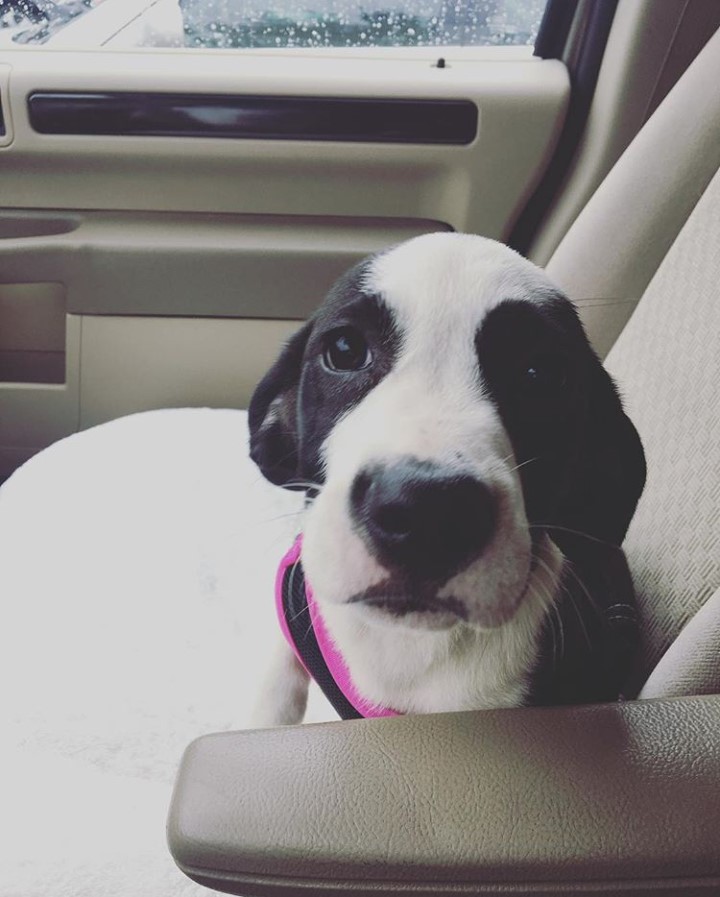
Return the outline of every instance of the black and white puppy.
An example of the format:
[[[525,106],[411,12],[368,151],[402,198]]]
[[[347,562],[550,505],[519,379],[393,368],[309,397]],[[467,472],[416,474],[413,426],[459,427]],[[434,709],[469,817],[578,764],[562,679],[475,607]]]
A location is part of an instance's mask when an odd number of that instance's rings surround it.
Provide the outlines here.
[[[620,546],[645,483],[645,463],[639,437],[624,412],[612,381],[588,343],[574,307],[537,267],[502,245],[478,236],[432,233],[365,259],[337,282],[318,311],[292,339],[258,387],[250,407],[251,455],[267,479],[281,486],[306,488],[311,496],[303,524],[303,565],[330,635],[342,653],[358,691],[370,701],[406,713],[617,699],[627,673],[636,635],[631,581]],[[307,682],[287,649],[284,696],[264,717],[272,723],[291,723],[302,719]]]

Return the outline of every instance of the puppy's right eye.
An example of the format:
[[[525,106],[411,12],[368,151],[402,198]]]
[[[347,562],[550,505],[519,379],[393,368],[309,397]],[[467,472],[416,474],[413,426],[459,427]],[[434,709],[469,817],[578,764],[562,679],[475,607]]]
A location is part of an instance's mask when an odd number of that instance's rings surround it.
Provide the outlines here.
[[[523,368],[521,378],[522,385],[525,391],[536,397],[555,395],[567,386],[568,374],[564,361],[560,358],[542,354],[534,357]]]
[[[369,366],[372,360],[372,355],[364,337],[358,330],[350,327],[344,327],[327,334],[325,341],[325,346],[322,356],[324,366],[329,370],[335,372],[348,372],[357,371]]]

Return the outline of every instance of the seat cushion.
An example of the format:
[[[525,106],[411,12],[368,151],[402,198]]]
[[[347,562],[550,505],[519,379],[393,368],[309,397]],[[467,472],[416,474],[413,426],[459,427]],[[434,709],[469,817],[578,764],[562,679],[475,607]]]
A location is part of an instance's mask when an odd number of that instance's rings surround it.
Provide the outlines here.
[[[163,840],[172,782],[184,747],[204,733],[248,727],[271,650],[281,636],[274,612],[274,580],[277,563],[295,536],[303,498],[268,485],[247,457],[246,413],[191,408],[134,415],[73,436],[35,456],[0,489],[0,594],[4,616],[0,634],[0,677],[3,683],[3,737],[0,743],[0,833],[4,846],[0,893],[35,897],[115,897],[144,894],[160,897],[209,893],[186,880],[174,866]],[[312,693],[309,719],[337,718],[318,692]]]

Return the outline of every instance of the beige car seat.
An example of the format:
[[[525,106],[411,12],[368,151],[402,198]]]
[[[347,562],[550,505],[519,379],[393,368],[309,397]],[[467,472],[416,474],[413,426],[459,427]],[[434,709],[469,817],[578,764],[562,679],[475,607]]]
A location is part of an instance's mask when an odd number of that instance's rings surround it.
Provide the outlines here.
[[[556,252],[547,270],[576,299],[642,300],[607,358],[645,445],[649,473],[647,487],[625,543],[642,615],[643,643],[634,683],[644,701],[582,708],[554,708],[439,715],[210,736],[194,743],[187,751],[176,788],[168,831],[175,860],[195,880],[238,894],[350,893],[355,894],[703,894],[720,892],[720,334],[720,38],[717,33],[618,162]]]
[[[582,213],[546,268],[573,298],[608,297],[627,302],[644,297],[605,362],[621,385],[627,408],[642,437],[648,461],[648,483],[625,542],[642,616],[643,649],[635,679],[638,686],[650,675],[641,696],[720,693],[720,489],[720,175],[720,36],[718,32],[616,165]]]

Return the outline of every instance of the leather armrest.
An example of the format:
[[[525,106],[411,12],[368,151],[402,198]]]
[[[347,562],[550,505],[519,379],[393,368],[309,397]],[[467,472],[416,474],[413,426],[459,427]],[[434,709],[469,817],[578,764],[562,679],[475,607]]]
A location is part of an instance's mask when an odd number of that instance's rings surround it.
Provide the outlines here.
[[[341,894],[661,894],[718,893],[720,888],[720,696],[565,708],[540,708],[378,719],[212,735],[197,740],[185,751],[169,817],[169,844],[176,862],[188,876],[209,887],[243,895]]]

